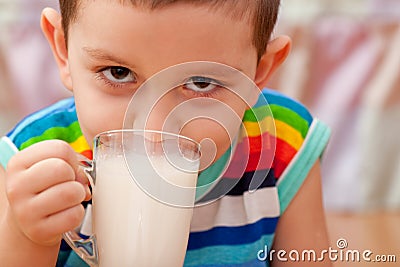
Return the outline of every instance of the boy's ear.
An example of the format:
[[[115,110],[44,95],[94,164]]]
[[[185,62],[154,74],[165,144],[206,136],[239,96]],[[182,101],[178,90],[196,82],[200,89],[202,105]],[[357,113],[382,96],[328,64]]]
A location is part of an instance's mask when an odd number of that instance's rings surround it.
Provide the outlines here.
[[[68,61],[68,53],[61,22],[61,17],[59,13],[55,10],[50,8],[46,8],[42,11],[41,20],[41,27],[44,34],[52,50],[55,59],[59,69],[61,80],[68,90],[72,91],[72,81]]]
[[[258,65],[255,78],[255,82],[260,89],[263,89],[266,85],[270,77],[280,65],[284,62],[288,55],[291,49],[291,39],[287,36],[280,36],[275,39],[269,42],[267,46],[265,54],[261,58]]]

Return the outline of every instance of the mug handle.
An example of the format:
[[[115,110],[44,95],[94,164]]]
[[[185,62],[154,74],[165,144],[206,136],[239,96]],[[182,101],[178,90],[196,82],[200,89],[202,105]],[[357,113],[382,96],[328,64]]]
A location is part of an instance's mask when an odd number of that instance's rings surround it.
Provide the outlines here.
[[[97,267],[99,263],[98,262],[98,252],[96,239],[93,234],[86,238],[80,236],[76,231],[72,230],[62,234],[63,238],[66,242],[73,250],[76,254],[84,260],[89,266],[93,267]],[[93,163],[87,158],[81,154],[77,153],[78,160],[84,171],[92,187],[94,186],[94,177],[95,179]]]

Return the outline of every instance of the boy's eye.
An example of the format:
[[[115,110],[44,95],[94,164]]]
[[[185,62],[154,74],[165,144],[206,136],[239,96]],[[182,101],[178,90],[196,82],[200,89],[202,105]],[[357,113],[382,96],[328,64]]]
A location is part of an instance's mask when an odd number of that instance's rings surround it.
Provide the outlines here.
[[[103,70],[102,72],[105,77],[110,81],[114,83],[128,83],[135,82],[135,78],[133,74],[129,69],[122,67],[110,67],[108,68]]]
[[[192,90],[199,93],[205,93],[209,92],[213,90],[219,86],[219,83],[213,79],[205,77],[199,77],[192,77],[188,79],[188,81],[184,84],[184,88]]]

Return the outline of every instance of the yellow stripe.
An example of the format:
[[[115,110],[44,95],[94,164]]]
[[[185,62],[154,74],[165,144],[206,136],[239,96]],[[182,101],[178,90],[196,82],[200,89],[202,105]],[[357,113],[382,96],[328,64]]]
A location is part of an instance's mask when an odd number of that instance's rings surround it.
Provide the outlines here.
[[[283,140],[291,146],[297,150],[299,150],[304,140],[300,132],[299,132],[294,128],[284,122],[277,120],[275,122],[277,135],[275,136],[278,138]]]
[[[75,141],[71,143],[70,144],[73,149],[77,152],[80,153],[87,150],[90,150],[90,148],[86,141],[86,140],[83,135],[80,137]]]
[[[247,121],[243,122],[244,127],[246,132],[245,136],[254,137],[261,135],[261,133],[265,133],[267,132],[272,135],[274,136],[275,135],[275,131],[274,120],[269,116],[258,122],[253,122]]]
[[[300,132],[286,123],[279,120],[274,120],[270,117],[267,117],[259,123],[255,122],[243,122],[245,130],[246,131],[242,131],[241,137],[245,137],[246,135],[250,137],[254,137],[258,136],[262,133],[268,132],[270,134],[284,141],[297,150],[299,150],[304,140]]]

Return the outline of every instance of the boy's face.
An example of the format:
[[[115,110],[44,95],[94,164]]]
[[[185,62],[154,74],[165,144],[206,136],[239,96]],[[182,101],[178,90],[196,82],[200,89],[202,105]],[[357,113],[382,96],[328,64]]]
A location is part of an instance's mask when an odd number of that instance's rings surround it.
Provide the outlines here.
[[[252,28],[247,20],[233,20],[226,15],[224,10],[211,11],[206,7],[199,7],[188,4],[179,4],[152,11],[136,8],[118,1],[85,1],[76,21],[70,25],[68,47],[68,64],[71,88],[74,94],[81,127],[87,140],[92,140],[95,135],[103,131],[122,128],[126,108],[134,93],[143,82],[154,74],[168,67],[181,63],[195,61],[209,61],[225,64],[241,71],[253,80],[256,74],[257,60],[256,50],[252,43]],[[248,105],[229,90],[218,90],[203,83],[195,83],[190,86],[183,86],[179,91],[182,98],[189,99],[201,96],[213,98],[226,104],[241,118]],[[209,137],[217,144],[217,158],[228,148],[225,130],[209,120],[196,120],[185,134],[199,141]]]

